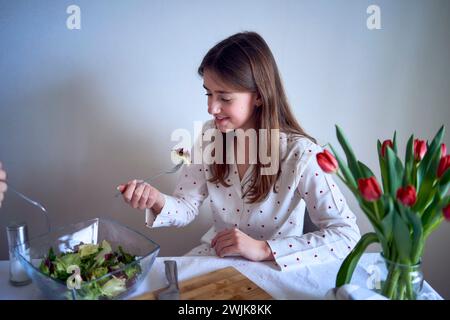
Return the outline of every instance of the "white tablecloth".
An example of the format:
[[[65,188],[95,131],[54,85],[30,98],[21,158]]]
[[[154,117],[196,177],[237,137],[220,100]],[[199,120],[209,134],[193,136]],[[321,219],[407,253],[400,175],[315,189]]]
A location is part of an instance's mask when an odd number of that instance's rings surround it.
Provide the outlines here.
[[[273,266],[273,262],[252,262],[241,258],[233,257],[220,258],[216,257],[185,256],[183,257],[158,257],[146,278],[136,291],[129,295],[130,298],[148,291],[152,291],[167,286],[164,268],[164,260],[176,260],[178,268],[178,277],[181,281],[229,266],[233,266],[276,299],[325,299],[326,294],[335,284],[336,275],[339,269],[341,261],[331,263],[305,266],[295,271],[279,271]],[[32,283],[22,287],[14,287],[9,282],[9,261],[0,261],[0,299],[44,299],[39,289]],[[352,278],[352,283],[367,287],[368,279],[374,276],[373,266],[379,254],[367,253],[362,258]],[[442,299],[425,281],[423,291],[429,298]]]

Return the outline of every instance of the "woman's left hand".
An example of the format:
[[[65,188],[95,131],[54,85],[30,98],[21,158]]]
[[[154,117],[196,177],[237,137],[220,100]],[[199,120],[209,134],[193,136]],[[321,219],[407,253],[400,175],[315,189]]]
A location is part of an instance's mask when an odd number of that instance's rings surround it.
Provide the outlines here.
[[[219,257],[223,257],[227,255],[238,254],[250,260],[255,261],[273,260],[274,259],[270,248],[266,241],[255,240],[237,228],[233,228],[231,229],[226,229],[218,233],[211,242],[211,246],[215,249],[216,253]]]

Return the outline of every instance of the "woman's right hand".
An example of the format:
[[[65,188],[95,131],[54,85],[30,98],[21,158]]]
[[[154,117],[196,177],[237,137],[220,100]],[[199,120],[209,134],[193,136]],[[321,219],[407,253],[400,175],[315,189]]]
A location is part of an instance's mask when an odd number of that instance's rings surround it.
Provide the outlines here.
[[[140,180],[132,180],[125,184],[120,184],[117,188],[121,193],[126,203],[128,203],[132,208],[144,210],[145,209],[151,209],[156,214],[160,213],[164,205],[164,198],[162,194],[158,190],[147,183],[145,183]]]

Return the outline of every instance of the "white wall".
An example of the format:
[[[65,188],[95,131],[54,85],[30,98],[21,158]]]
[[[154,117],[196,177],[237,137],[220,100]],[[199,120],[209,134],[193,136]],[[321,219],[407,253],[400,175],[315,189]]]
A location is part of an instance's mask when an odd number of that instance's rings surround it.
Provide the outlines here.
[[[386,139],[397,129],[401,149],[410,133],[429,140],[443,123],[450,130],[450,62],[450,42],[450,1],[381,1],[350,0],[346,1],[180,1],[82,1],[0,1],[0,159],[8,171],[10,183],[47,206],[53,225],[58,226],[96,216],[110,217],[148,234],[162,246],[161,255],[181,255],[196,245],[211,222],[207,205],[202,208],[199,219],[184,229],[149,230],[143,227],[143,213],[129,208],[113,196],[115,185],[133,178],[143,178],[171,165],[169,151],[175,144],[169,137],[175,128],[193,129],[193,121],[209,119],[201,80],[195,72],[205,52],[217,42],[236,32],[250,30],[259,32],[269,44],[278,62],[290,101],[300,122],[322,144],[330,142],[337,146],[333,125],[338,124],[344,129],[358,156],[372,168],[377,168],[376,139]],[[450,299],[450,288],[447,273],[450,262],[446,245],[450,241],[449,224],[445,224],[429,238],[424,260],[425,278],[444,296]],[[31,236],[44,232],[44,220],[38,211],[9,192],[0,213],[0,259],[7,259],[6,224],[13,219],[24,219],[29,223]],[[69,31],[66,27],[66,6],[75,3],[81,7],[82,30]],[[381,7],[382,30],[369,31],[366,26],[367,8],[372,3]],[[362,232],[372,229],[350,194],[344,189],[350,204],[357,214]],[[167,176],[154,183],[162,192],[171,193],[177,176]],[[444,141],[450,145],[448,133]]]

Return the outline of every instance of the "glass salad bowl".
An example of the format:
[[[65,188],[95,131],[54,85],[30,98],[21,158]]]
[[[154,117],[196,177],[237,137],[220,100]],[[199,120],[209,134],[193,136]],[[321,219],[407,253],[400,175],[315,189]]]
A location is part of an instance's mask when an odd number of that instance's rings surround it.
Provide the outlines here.
[[[139,286],[150,270],[161,248],[155,242],[143,235],[117,222],[102,218],[97,218],[63,227],[33,239],[25,243],[25,249],[16,249],[16,255],[27,274],[48,299],[94,300],[101,299],[121,299],[132,293]]]

